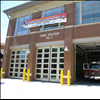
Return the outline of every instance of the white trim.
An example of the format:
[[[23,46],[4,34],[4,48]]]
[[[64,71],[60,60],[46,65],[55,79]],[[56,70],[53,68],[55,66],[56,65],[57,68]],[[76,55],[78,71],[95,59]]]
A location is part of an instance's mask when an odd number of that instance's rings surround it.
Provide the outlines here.
[[[37,43],[35,45],[36,47],[43,46],[47,46],[60,45],[64,45],[64,41],[63,40],[61,41],[57,41],[49,42]]]
[[[85,38],[77,39],[73,39],[72,43],[73,41],[73,44],[79,43],[83,43],[92,42],[100,42],[100,37],[94,37],[92,38]]]
[[[25,45],[20,45],[14,46],[10,46],[9,49],[20,49],[23,48],[21,49],[25,48],[29,48],[29,44]]]

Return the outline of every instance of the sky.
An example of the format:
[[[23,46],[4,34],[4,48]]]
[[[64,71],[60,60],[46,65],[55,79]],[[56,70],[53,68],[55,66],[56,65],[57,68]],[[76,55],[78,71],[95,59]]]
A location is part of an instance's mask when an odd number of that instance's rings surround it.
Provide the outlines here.
[[[4,10],[17,6],[24,3],[28,2],[30,1],[1,1],[1,42],[4,43],[6,42],[6,37],[9,23],[9,20],[7,16],[3,11]]]

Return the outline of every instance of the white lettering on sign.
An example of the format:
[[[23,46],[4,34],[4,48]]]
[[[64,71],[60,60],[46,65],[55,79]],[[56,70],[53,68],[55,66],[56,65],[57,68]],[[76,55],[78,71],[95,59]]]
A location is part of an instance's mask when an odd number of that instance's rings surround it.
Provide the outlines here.
[[[46,37],[46,34],[41,34],[40,37]]]
[[[48,36],[59,35],[59,32],[55,33],[49,33]]]
[[[50,39],[50,37],[46,37],[46,39]]]
[[[49,33],[48,35],[46,34],[41,34],[40,37],[46,37],[46,39],[52,39],[54,37],[52,36],[59,35],[59,32],[55,32],[57,33]]]

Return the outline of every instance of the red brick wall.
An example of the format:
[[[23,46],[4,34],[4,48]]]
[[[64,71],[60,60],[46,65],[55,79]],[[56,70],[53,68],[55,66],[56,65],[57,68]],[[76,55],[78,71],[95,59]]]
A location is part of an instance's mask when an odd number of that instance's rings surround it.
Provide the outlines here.
[[[16,20],[17,19],[12,19],[10,20],[9,21],[9,25],[7,33],[7,36],[13,36],[15,28]]]
[[[36,43],[46,42],[55,41],[64,40],[64,33],[65,29],[57,29],[59,30],[54,30],[46,32],[37,33],[36,36]],[[59,32],[59,34],[57,35],[53,35],[52,39],[50,36],[51,39],[47,39],[45,38],[49,36],[48,35],[49,33],[53,34],[51,33],[55,33]],[[46,37],[41,37],[39,36],[43,34],[47,34],[46,35]]]
[[[32,20],[33,19],[41,18],[41,11],[38,12],[34,13],[33,14]],[[39,27],[33,27],[32,29],[31,27],[31,32],[38,31],[39,31]]]
[[[34,35],[36,40],[35,43],[48,42],[53,41],[57,41],[64,40],[64,37],[65,29],[57,29],[59,30],[54,30],[46,32],[36,33],[27,35],[29,34],[26,35],[20,36],[19,36],[11,38],[10,39],[10,44],[8,45],[12,46],[21,45],[29,44],[30,42],[30,39],[33,39],[31,41],[34,41]],[[49,33],[56,33],[59,32],[59,34],[58,35],[54,35],[52,39],[46,39],[46,37],[40,37],[40,35],[45,34],[48,36]],[[35,36],[35,34],[36,34],[36,35]]]
[[[100,38],[100,24],[94,24],[92,25],[88,25],[76,27],[74,29],[74,39],[79,38],[85,38],[98,37],[99,36]]]
[[[31,51],[28,56],[28,65],[27,69],[30,69],[30,74],[31,72],[32,76],[30,76],[30,80],[34,80],[35,78],[35,71],[36,57],[36,50],[37,50],[35,46],[35,42],[36,40],[35,36],[36,37],[34,33],[34,37],[33,35],[30,36],[29,44],[29,48]]]
[[[30,72],[32,75],[30,78],[30,80],[34,80],[35,78],[35,72],[36,56],[36,52],[37,48],[35,47],[35,43],[40,43],[44,42],[57,41],[64,40],[65,42],[64,46],[68,46],[69,50],[67,53],[65,50],[64,55],[64,75],[67,75],[67,71],[70,70],[71,70],[71,83],[73,83],[73,45],[72,41],[73,39],[82,38],[96,37],[100,36],[100,24],[95,25],[96,24],[91,25],[81,26],[78,27],[62,29],[58,29],[50,31],[34,33],[32,34],[27,34],[22,36],[18,36],[6,39],[5,50],[7,52],[4,56],[3,65],[4,71],[7,73],[3,76],[6,77],[8,76],[8,72],[9,66],[10,57],[11,49],[10,51],[9,46],[23,45],[28,44],[29,44],[29,48],[31,51],[31,52],[28,57],[28,68],[31,69]],[[65,5],[65,12],[69,13],[68,14],[67,19],[67,23],[66,21],[65,26],[71,25],[75,25],[75,19],[76,21],[75,14],[75,3],[71,3],[73,4],[69,4]],[[17,20],[13,19],[11,21],[10,19],[9,26],[7,36],[13,36],[15,27],[15,21]],[[46,39],[46,37],[40,37],[40,35],[45,34],[48,36],[49,33],[57,33],[55,32],[59,32],[59,35],[54,35],[53,38],[49,39]],[[38,12],[33,14],[33,19],[38,18],[42,17],[41,16],[41,12]],[[31,30],[32,32],[37,31],[39,31],[39,27],[34,27],[36,28],[31,28]],[[66,82],[66,79],[65,80]]]
[[[72,4],[66,4],[65,7],[65,12],[69,13],[67,15],[67,23],[66,21],[65,26],[71,25],[75,25],[75,19],[76,21],[75,14],[75,3],[70,3]]]
[[[4,51],[3,60],[2,64],[3,72],[5,72],[5,74],[3,74],[3,77],[8,77],[9,68],[10,58],[11,50],[9,48],[9,41],[10,39],[9,38],[7,39],[6,40]]]
[[[64,46],[67,46],[69,50],[70,51],[64,51],[64,76],[67,76],[67,71],[70,70],[71,72],[71,83],[73,83],[73,46],[72,42],[73,36],[73,28],[67,28],[69,29],[65,29],[65,34],[64,39],[65,43]],[[64,82],[68,80],[64,79]]]
[[[10,46],[22,45],[29,44],[30,39],[30,35],[25,35],[21,36],[10,38]],[[33,35],[32,36],[33,38]]]

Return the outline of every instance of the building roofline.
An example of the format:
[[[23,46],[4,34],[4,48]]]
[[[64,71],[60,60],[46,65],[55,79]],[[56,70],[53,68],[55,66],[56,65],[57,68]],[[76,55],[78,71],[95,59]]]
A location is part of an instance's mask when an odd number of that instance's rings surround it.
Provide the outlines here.
[[[13,7],[2,11],[4,12],[4,13],[10,16],[11,14],[19,11],[24,10],[28,8],[29,8],[42,4],[49,2],[51,1],[43,1],[33,0],[35,1],[30,1],[26,3]]]

